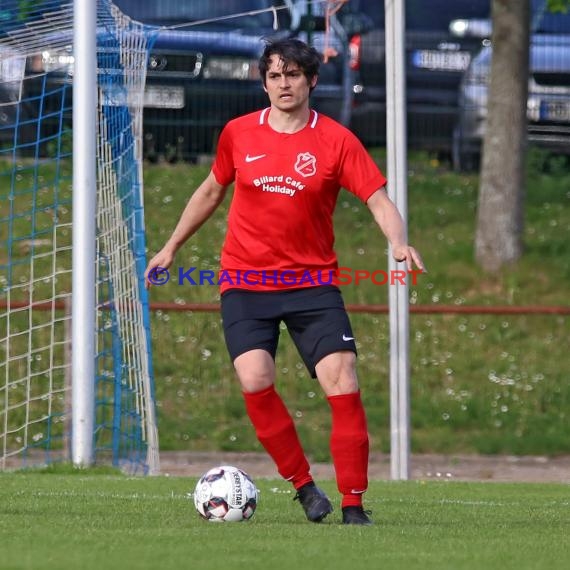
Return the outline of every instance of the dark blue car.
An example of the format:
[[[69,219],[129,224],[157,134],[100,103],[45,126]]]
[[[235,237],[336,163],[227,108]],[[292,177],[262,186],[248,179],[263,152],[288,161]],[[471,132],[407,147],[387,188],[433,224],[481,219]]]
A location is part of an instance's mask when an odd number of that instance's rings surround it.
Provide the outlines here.
[[[454,34],[450,28],[451,22],[456,19],[489,18],[491,0],[405,0],[405,45],[407,132],[409,147],[425,149],[445,154],[450,153],[452,132],[457,120],[459,86],[463,73],[474,55],[482,46],[482,38],[469,36],[460,37]],[[384,12],[386,3],[382,0],[351,0],[345,8],[365,13],[374,21],[374,28],[362,37],[360,48],[359,74],[351,122],[352,128],[362,140],[368,144],[384,145],[386,138],[386,83],[385,72],[386,54]]]
[[[353,81],[348,44],[351,33],[333,16],[329,34],[324,33],[323,5],[296,0],[113,0],[123,14],[147,27],[151,45],[147,64],[143,124],[144,157],[153,160],[163,156],[168,160],[191,159],[214,151],[220,131],[229,119],[268,105],[269,101],[262,87],[258,69],[258,60],[268,37],[297,36],[309,42],[322,52],[328,47],[338,53],[322,66],[318,85],[312,96],[312,106],[345,124],[349,124],[352,105]],[[64,107],[65,121],[71,121],[72,83],[74,61],[70,31],[61,30],[62,36],[67,34],[67,42],[57,41],[58,48],[29,57],[24,89],[28,102],[41,102],[43,118],[40,125],[41,152],[49,152],[50,131],[60,129],[58,111]],[[104,91],[104,97],[113,97],[117,94]],[[359,30],[363,27],[353,20]]]

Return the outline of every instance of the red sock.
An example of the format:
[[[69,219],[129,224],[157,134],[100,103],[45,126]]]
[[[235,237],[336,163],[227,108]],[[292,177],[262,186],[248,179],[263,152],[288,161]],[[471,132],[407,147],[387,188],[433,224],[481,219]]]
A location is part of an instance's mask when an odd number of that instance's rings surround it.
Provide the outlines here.
[[[331,408],[332,416],[332,425],[330,441],[330,447],[335,469],[338,489],[343,496],[341,506],[362,506],[362,494],[367,490],[368,482],[368,469],[369,445],[366,416],[359,392],[348,394],[327,397]]]
[[[248,415],[255,429],[257,437],[260,442],[274,461],[281,476],[287,480],[291,481],[296,489],[313,480],[310,474],[310,466],[305,456],[292,419],[280,396],[273,385],[256,393],[243,393]]]

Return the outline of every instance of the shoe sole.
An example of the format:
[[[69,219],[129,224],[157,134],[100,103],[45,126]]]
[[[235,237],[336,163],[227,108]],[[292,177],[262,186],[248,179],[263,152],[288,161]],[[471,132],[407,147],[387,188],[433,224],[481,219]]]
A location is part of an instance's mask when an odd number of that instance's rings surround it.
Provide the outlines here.
[[[327,516],[333,512],[332,509],[330,509],[317,516],[316,518],[311,518],[307,517],[310,522],[319,523],[323,521]]]

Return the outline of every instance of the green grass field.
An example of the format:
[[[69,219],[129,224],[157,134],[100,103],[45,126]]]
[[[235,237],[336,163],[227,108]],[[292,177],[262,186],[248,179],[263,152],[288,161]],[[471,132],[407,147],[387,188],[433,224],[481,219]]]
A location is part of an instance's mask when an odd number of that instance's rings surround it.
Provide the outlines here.
[[[308,524],[287,483],[254,477],[261,491],[261,501],[252,522],[216,525],[200,520],[189,497],[197,478],[174,477],[130,478],[109,470],[75,471],[57,465],[46,472],[0,473],[0,570],[172,569],[195,568],[202,570],[241,567],[266,570],[317,569],[480,570],[553,570],[570,568],[570,505],[567,485],[464,483],[450,481],[372,482],[366,499],[377,525],[370,528],[342,527],[338,510],[321,525]],[[412,415],[412,452],[558,454],[569,452],[570,364],[567,353],[570,319],[558,316],[411,315]],[[570,287],[570,178],[564,169],[529,170],[524,258],[497,276],[482,275],[473,260],[473,239],[478,176],[456,174],[428,157],[411,157],[409,181],[410,240],[419,246],[430,271],[410,291],[412,304],[432,305],[567,304]],[[153,353],[161,449],[241,451],[261,450],[247,418],[225,348],[218,314],[156,311],[152,316]],[[368,414],[372,451],[389,451],[388,326],[386,315],[352,315],[359,350],[359,372]],[[328,409],[319,390],[307,374],[285,331],[278,356],[279,388],[291,410],[308,453],[313,461],[328,461]],[[187,198],[207,172],[207,166],[144,166],[149,256],[156,252],[170,233]],[[386,246],[364,206],[343,192],[336,212],[337,248],[342,265],[358,269],[386,269]],[[179,254],[176,264],[216,270],[229,200]],[[216,287],[182,287],[171,284],[151,291],[151,301],[216,302],[219,296]],[[366,283],[342,290],[348,303],[387,303],[387,289]],[[41,172],[46,184],[39,200],[49,200],[53,172]],[[64,189],[58,215],[67,221],[69,190]],[[17,218],[18,232],[28,233],[30,221],[24,213]],[[321,484],[339,502],[333,480]],[[23,189],[13,204],[19,213],[26,193]],[[70,274],[60,276],[66,287]]]
[[[570,403],[570,361],[567,357],[570,320],[567,316],[412,315],[410,323],[412,448],[415,452],[543,454],[570,453],[567,434]],[[478,188],[477,174],[459,175],[425,155],[410,155],[408,184],[410,241],[419,247],[429,271],[409,292],[412,305],[568,305],[570,278],[570,175],[553,162],[546,171],[537,164],[540,155],[531,154],[528,171],[523,259],[496,275],[484,275],[474,262],[473,246]],[[152,337],[162,449],[261,450],[245,416],[237,384],[223,342],[219,314],[158,312],[152,314]],[[387,315],[352,315],[359,353],[358,368],[369,418],[373,450],[386,452],[389,448],[389,332]],[[310,379],[286,331],[282,334],[278,359],[278,386],[292,411],[306,446],[317,460],[328,460],[328,408],[314,382]],[[149,256],[158,250],[169,236],[188,197],[207,172],[207,166],[148,166],[145,171],[146,222]],[[386,244],[366,207],[347,192],[341,192],[335,215],[336,246],[341,266],[371,270],[387,268]],[[179,253],[174,266],[217,269],[229,199],[219,209]],[[172,283],[151,289],[151,301],[174,301],[180,304],[218,301],[217,286],[182,286]],[[365,282],[342,287],[347,303],[387,304],[389,288]],[[373,152],[381,167],[385,166],[384,155]]]
[[[123,570],[127,569],[154,570],[245,568],[265,570],[317,569],[449,570],[563,570],[570,566],[570,505],[567,485],[462,483],[456,482],[372,482],[366,499],[376,524],[370,528],[341,526],[339,508],[321,526],[307,522],[299,504],[293,501],[290,485],[280,480],[256,480],[262,496],[256,514],[250,522],[214,524],[199,519],[189,495],[195,486],[196,478],[131,478],[108,473],[74,472],[60,468],[51,473],[0,473],[0,569],[5,570]],[[337,496],[333,481],[324,481],[323,486],[333,498]]]
[[[411,314],[410,325],[412,451],[419,453],[569,454],[570,362],[568,354],[569,316],[545,315],[475,315]],[[483,274],[474,261],[473,245],[479,176],[452,173],[447,166],[425,155],[412,154],[409,159],[408,189],[410,241],[419,247],[430,272],[409,289],[412,306],[568,305],[570,286],[570,176],[565,165],[550,161],[545,170],[538,154],[531,154],[528,168],[523,259],[495,275]],[[245,414],[236,379],[225,348],[219,313],[153,311],[151,318],[153,356],[161,450],[190,450],[262,451]],[[21,236],[48,230],[56,213],[61,224],[71,221],[69,164],[63,163],[57,172],[47,163],[36,173],[20,168],[13,201],[0,191],[0,240],[5,241],[10,230]],[[358,370],[369,421],[372,451],[389,451],[389,328],[386,314],[352,314],[359,352]],[[309,377],[285,329],[278,354],[278,386],[292,412],[309,454],[314,460],[328,461],[329,410],[316,383]],[[149,258],[162,246],[170,234],[189,196],[208,172],[208,165],[144,165],[145,217]],[[372,271],[387,268],[386,243],[365,206],[343,190],[335,214],[336,246],[341,266]],[[231,193],[216,213],[180,251],[174,267],[217,270]],[[218,287],[179,285],[174,281],[151,290],[150,302],[194,303],[219,301]],[[389,288],[366,282],[342,287],[346,303],[387,304]],[[14,250],[13,280],[27,282],[29,244],[24,239]],[[8,361],[7,375],[23,376],[22,368],[41,369],[41,358],[30,364],[21,358]],[[63,254],[58,262],[62,269],[57,281],[62,291],[70,290],[70,255]],[[41,347],[50,344],[49,329],[35,324],[34,341]],[[27,312],[11,315],[11,329],[29,327]],[[42,189],[36,197],[37,217],[30,216],[30,191],[40,181]],[[38,298],[49,298],[50,279],[33,284]],[[51,272],[51,257],[38,257],[36,275]],[[65,224],[58,239],[65,245],[72,237]],[[52,246],[48,238],[35,245],[41,253]],[[382,168],[386,159],[380,151],[371,151]],[[0,265],[5,264],[6,251],[0,248]],[[64,337],[64,325],[60,322],[57,336]],[[7,277],[0,273],[0,285]]]

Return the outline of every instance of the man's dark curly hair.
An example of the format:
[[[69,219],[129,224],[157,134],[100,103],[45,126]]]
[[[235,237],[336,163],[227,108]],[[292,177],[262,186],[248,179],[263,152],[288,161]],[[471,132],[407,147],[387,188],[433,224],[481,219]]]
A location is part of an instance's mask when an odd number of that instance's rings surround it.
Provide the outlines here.
[[[322,57],[317,50],[299,39],[291,38],[283,38],[285,39],[268,40],[259,61],[259,71],[264,86],[266,86],[266,76],[270,63],[271,56],[277,55],[282,62],[285,70],[291,64],[297,65],[302,71],[309,83],[313,78],[318,76]]]

